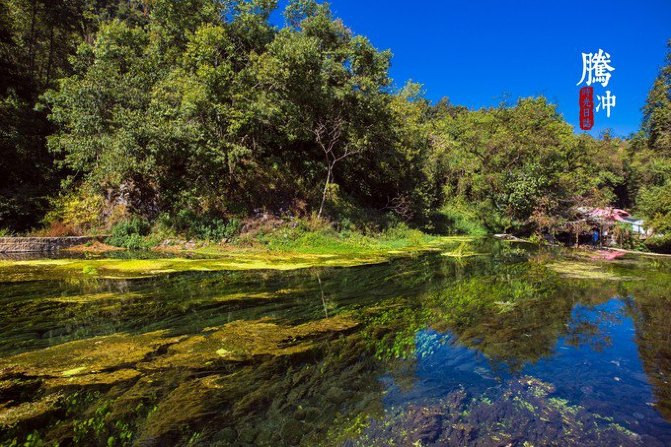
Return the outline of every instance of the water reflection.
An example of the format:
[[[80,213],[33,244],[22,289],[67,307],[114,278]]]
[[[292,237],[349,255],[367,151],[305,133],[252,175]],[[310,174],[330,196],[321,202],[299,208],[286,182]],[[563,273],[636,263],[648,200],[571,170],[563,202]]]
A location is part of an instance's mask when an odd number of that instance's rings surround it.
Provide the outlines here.
[[[0,442],[24,442],[29,434],[48,443],[92,445],[383,445],[563,445],[671,445],[670,318],[671,269],[664,265],[623,259],[591,268],[592,279],[569,279],[548,266],[566,259],[562,254],[528,252],[516,246],[486,242],[472,252],[489,254],[458,259],[432,254],[370,266],[285,272],[231,272],[174,274],[143,280],[70,280],[22,282],[2,285],[0,324]],[[593,275],[596,268],[609,272],[601,277]]]
[[[509,365],[504,359],[487,357],[476,347],[467,349],[455,334],[426,329],[417,331],[415,338],[415,356],[412,368],[406,369],[404,377],[385,375],[380,379],[385,387],[385,415],[370,426],[362,437],[368,443],[389,445],[389,438],[399,445],[409,441],[403,436],[415,431],[424,444],[437,445],[466,441],[467,432],[478,430],[482,432],[479,439],[469,438],[467,442],[477,443],[505,439],[513,444],[525,441],[546,445],[568,439],[576,433],[567,433],[567,427],[582,433],[573,440],[582,445],[604,445],[612,443],[623,445],[668,445],[671,440],[668,424],[656,409],[654,397],[636,350],[634,321],[628,314],[636,303],[632,298],[612,298],[601,304],[587,306],[579,303],[575,305],[566,324],[566,334],[558,338],[551,354],[538,360],[533,354],[522,366],[516,361]],[[473,410],[493,414],[486,420],[495,419],[499,425],[495,428],[487,426],[485,420],[472,420]],[[512,417],[505,412],[512,410],[503,402],[511,397],[517,402],[512,411],[521,412]],[[457,396],[461,413],[449,416],[450,426],[445,425],[445,415],[453,413]],[[515,426],[523,421],[533,427],[516,433]],[[568,426],[557,427],[551,416],[562,418]],[[454,433],[454,424],[463,426],[464,433]],[[587,421],[595,427],[584,432],[584,425]],[[531,417],[546,412],[544,420]],[[421,407],[424,417],[415,414]],[[528,323],[523,322],[518,327],[526,327]],[[446,410],[445,401],[452,407]],[[537,437],[529,437],[529,430]],[[475,336],[471,329],[469,337]]]

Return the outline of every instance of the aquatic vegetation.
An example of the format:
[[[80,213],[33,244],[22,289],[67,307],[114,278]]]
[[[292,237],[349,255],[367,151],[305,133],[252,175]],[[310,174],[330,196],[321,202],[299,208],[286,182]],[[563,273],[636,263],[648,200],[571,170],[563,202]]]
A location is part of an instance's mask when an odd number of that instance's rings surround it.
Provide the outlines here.
[[[53,394],[34,402],[25,402],[18,405],[7,408],[0,412],[0,427],[12,427],[24,421],[35,421],[44,420],[50,415],[54,414],[57,410],[56,406],[62,396],[58,394]]]
[[[625,280],[633,280],[638,278],[627,276],[622,276],[611,270],[607,270],[605,266],[600,264],[584,262],[560,261],[562,262],[553,262],[547,265],[547,268],[565,277],[569,278],[593,280],[608,280],[612,281]]]
[[[326,252],[306,250],[288,251],[251,250],[247,249],[233,250],[222,250],[212,247],[195,251],[199,254],[212,256],[207,259],[195,259],[180,257],[162,257],[151,259],[124,259],[114,258],[68,259],[0,260],[0,280],[4,282],[52,279],[77,275],[110,279],[146,277],[170,273],[189,271],[258,270],[290,270],[314,267],[344,267],[384,262],[396,256],[409,255],[428,250],[435,250],[459,242],[463,244],[466,239],[454,237],[436,237],[415,245],[402,245],[392,250],[383,245],[365,249],[349,247]]]
[[[128,373],[111,375],[107,373],[123,371],[127,365],[133,365],[144,359],[150,354],[155,352],[179,341],[180,337],[166,337],[164,330],[140,335],[117,334],[80,340],[61,344],[36,351],[32,351],[0,359],[0,367],[3,371],[3,376],[9,375],[14,376],[18,375],[43,379],[47,385],[54,382],[62,383],[61,378],[66,378],[72,383],[76,383],[76,379],[91,380],[87,375],[105,373],[104,377],[115,379],[120,379],[128,377]]]
[[[548,396],[554,392],[553,386],[529,376],[511,381],[487,396],[475,399],[462,389],[453,391],[443,398],[410,403],[406,406],[388,409],[382,418],[370,420],[368,426],[350,439],[350,446],[380,446],[417,445],[430,446],[453,445],[572,445],[591,446],[614,445],[642,445],[638,435],[585,410]]]
[[[454,249],[447,251],[443,251],[440,255],[450,257],[459,258],[482,255],[482,253],[473,252],[470,248],[470,244],[468,244],[466,240]]]
[[[0,359],[0,389],[10,390],[2,395],[15,395],[25,392],[35,396],[46,396],[37,400],[20,403],[0,412],[0,426],[13,430],[24,428],[74,406],[72,396],[66,397],[69,390],[97,390],[131,384],[140,384],[155,373],[168,371],[210,371],[217,369],[228,372],[232,364],[246,365],[248,361],[267,361],[269,356],[286,357],[314,350],[319,344],[340,334],[346,334],[358,325],[356,321],[343,315],[292,326],[283,326],[266,319],[248,322],[236,321],[219,328],[208,328],[200,335],[169,337],[164,330],[139,335],[119,334],[76,341]],[[148,433],[160,436],[163,429],[170,431],[173,427],[165,427],[168,420],[174,423],[191,421],[203,415],[194,405],[206,412],[210,412],[207,402],[191,397],[194,393],[199,396],[207,395],[207,390],[220,390],[226,388],[220,384],[221,376],[207,376],[185,382],[163,400],[156,417],[148,415]],[[120,410],[110,402],[102,402],[91,416],[74,423],[73,439],[76,444],[112,430],[119,441],[130,440],[127,426],[108,427],[107,413]],[[174,417],[167,419],[160,408],[167,405]],[[174,399],[184,411],[175,413],[171,403]]]
[[[639,276],[647,281],[568,281],[545,266],[567,260],[551,253],[526,263],[524,253],[506,248],[496,244],[488,256],[448,257],[437,251],[418,256],[399,257],[390,262],[342,269],[259,270],[153,275],[139,279],[104,279],[85,274],[68,280],[4,283],[0,320],[0,444],[121,445],[408,445],[483,444],[544,445],[563,442],[569,445],[599,445],[596,440],[617,445],[664,445],[671,437],[671,428],[661,417],[671,400],[665,379],[670,355],[664,344],[669,275],[656,265],[618,261],[612,270],[622,277]],[[155,261],[170,263],[174,258],[129,260],[143,266]],[[639,346],[646,374],[631,360]],[[632,341],[628,321],[635,325],[637,339]],[[629,349],[607,357],[624,344]],[[56,260],[53,269],[72,261]],[[98,259],[102,264],[119,259]],[[219,259],[194,259],[210,263]],[[477,244],[472,251],[485,252]]]
[[[268,320],[250,321],[236,321],[219,328],[208,328],[203,335],[196,335],[185,339],[168,347],[164,355],[145,364],[138,365],[142,369],[159,369],[168,367],[195,368],[209,367],[214,363],[222,361],[246,361],[256,357],[284,355],[292,355],[311,349],[318,340],[351,330],[359,324],[354,320],[343,316],[334,317],[291,327],[284,327]]]

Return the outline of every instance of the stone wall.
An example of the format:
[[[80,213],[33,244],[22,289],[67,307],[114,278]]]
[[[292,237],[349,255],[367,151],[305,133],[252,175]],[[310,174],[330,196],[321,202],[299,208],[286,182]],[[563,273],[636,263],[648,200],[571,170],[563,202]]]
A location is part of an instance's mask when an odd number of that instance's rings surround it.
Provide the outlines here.
[[[93,241],[99,241],[103,237],[84,236],[78,237],[0,237],[0,253],[17,253],[40,252],[50,252],[82,244]]]

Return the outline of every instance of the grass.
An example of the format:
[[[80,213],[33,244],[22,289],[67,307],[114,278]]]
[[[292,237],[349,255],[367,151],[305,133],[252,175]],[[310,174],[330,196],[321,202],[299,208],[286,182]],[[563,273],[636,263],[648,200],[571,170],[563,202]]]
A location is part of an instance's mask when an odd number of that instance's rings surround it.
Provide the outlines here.
[[[466,236],[439,236],[431,235],[400,225],[379,233],[365,234],[354,231],[336,231],[328,225],[311,224],[300,220],[296,225],[284,225],[266,232],[240,237],[230,244],[210,244],[190,250],[170,250],[176,252],[191,251],[198,254],[213,256],[267,256],[271,258],[300,258],[312,260],[320,259],[324,262],[341,263],[348,259],[361,258],[379,259],[411,252],[434,249],[472,242],[474,238]]]
[[[429,244],[441,238],[428,235],[418,230],[410,229],[403,224],[373,235],[368,235],[353,231],[346,231],[338,232],[326,225],[313,224],[300,222],[296,226],[285,225],[265,234],[257,235],[256,240],[260,245],[271,251],[313,254],[342,254],[355,253],[359,254],[385,252],[405,249],[409,247]]]

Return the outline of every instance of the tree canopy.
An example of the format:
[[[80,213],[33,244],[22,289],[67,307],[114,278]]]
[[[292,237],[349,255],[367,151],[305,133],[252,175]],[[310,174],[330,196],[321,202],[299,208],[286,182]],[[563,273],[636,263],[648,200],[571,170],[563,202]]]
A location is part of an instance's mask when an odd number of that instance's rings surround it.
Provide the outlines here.
[[[411,83],[395,89],[389,75],[392,53],[376,49],[366,37],[354,34],[325,4],[310,0],[291,0],[284,11],[285,25],[278,28],[270,18],[278,3],[273,0],[57,0],[13,0],[0,6],[0,79],[4,80],[0,108],[3,156],[0,164],[0,217],[4,226],[20,230],[37,225],[46,211],[67,221],[66,203],[96,203],[98,213],[109,217],[115,204],[124,204],[128,213],[150,219],[187,215],[225,219],[249,215],[258,210],[296,214],[322,211],[333,220],[369,219],[371,215],[387,215],[433,231],[551,231],[571,219],[576,206],[609,206],[635,207],[661,231],[670,226],[671,209],[655,197],[671,196],[671,54],[649,93],[641,132],[627,139],[577,134],[546,98],[521,98],[515,103],[473,110],[453,104],[446,98],[434,104],[424,98],[421,85]]]

